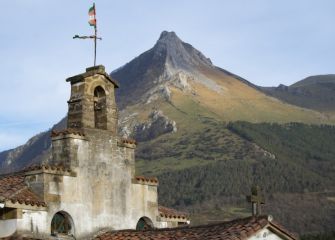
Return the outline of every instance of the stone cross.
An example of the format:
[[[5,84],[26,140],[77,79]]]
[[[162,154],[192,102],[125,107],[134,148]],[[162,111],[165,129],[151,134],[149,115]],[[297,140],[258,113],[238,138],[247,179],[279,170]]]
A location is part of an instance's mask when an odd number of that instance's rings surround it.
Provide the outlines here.
[[[251,189],[251,195],[249,196],[247,196],[247,201],[251,203],[252,205],[252,215],[255,216],[259,216],[261,213],[261,204],[265,204],[265,202],[263,197],[261,194],[261,190],[259,186],[253,186]]]

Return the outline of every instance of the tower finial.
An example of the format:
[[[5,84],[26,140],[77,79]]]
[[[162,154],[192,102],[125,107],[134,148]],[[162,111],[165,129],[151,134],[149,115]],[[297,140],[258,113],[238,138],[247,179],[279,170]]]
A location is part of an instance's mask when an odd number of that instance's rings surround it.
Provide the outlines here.
[[[93,3],[93,5],[89,10],[88,12],[89,16],[89,25],[94,27],[94,35],[88,36],[82,36],[76,35],[72,38],[75,39],[93,39],[94,41],[94,66],[96,66],[96,59],[97,43],[97,39],[102,40],[102,38],[97,36],[97,25],[96,12],[95,3]]]

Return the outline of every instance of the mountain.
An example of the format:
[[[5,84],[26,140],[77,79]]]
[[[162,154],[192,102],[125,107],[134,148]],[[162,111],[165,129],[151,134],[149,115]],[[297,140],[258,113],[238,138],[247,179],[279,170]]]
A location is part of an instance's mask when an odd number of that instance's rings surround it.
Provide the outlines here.
[[[181,84],[187,84],[187,78],[193,75],[197,75],[201,72],[197,71],[199,67],[209,68],[213,67],[210,59],[206,58],[202,53],[195,49],[190,45],[181,41],[174,32],[169,32],[163,31],[160,36],[159,39],[153,48],[147,51],[124,66],[111,73],[111,76],[120,81],[120,83],[128,87],[121,88],[117,93],[119,101],[119,107],[122,108],[127,105],[131,105],[140,102],[143,98],[147,98],[156,91],[163,87],[163,84],[169,81],[180,81],[180,87],[188,87]],[[183,73],[188,73],[187,75],[183,75],[184,79],[170,79],[175,77],[179,78],[178,74],[182,74]],[[207,79],[200,75],[199,79],[203,80],[205,83]],[[129,98],[129,93],[132,93],[132,98]]]
[[[157,107],[161,109],[175,107],[184,112],[193,111],[198,108],[204,114],[226,121],[244,120],[252,122],[293,122],[322,123],[333,122],[334,119],[314,111],[308,110],[284,103],[266,95],[255,86],[239,77],[213,65],[211,61],[191,45],[180,40],[174,32],[168,32],[164,31],[153,48],[147,51],[122,67],[111,73],[111,76],[120,82],[121,87],[117,94],[118,102],[121,110],[129,109],[128,113],[134,112],[134,106],[141,105],[142,113],[139,118],[147,118],[151,111]]]
[[[305,108],[307,108],[327,113],[334,113],[335,105],[335,74],[330,74],[328,75],[320,75],[308,77],[290,86],[280,85],[277,87],[260,87],[264,92],[269,95],[277,98],[285,102]]]
[[[335,154],[330,143],[335,142],[335,131],[332,126],[322,126],[334,123],[334,116],[286,103],[271,96],[261,88],[234,74],[215,66],[209,59],[191,45],[182,41],[175,33],[163,31],[154,47],[110,74],[121,84],[116,96],[119,108],[119,135],[134,137],[139,142],[136,152],[136,174],[153,175],[158,176],[161,183],[159,190],[160,201],[167,205],[190,211],[195,223],[207,223],[250,214],[249,206],[244,201],[252,184],[258,184],[262,186],[268,198],[267,212],[276,214],[278,218],[288,223],[288,227],[301,233],[313,231],[325,231],[332,222],[333,215],[326,214],[335,210],[332,188],[335,180],[333,176]],[[1,172],[18,170],[32,163],[38,162],[50,157],[50,130],[34,137],[26,144],[15,149],[0,153]],[[66,120],[59,122],[52,128],[64,128]],[[312,202],[321,203],[312,209]]]

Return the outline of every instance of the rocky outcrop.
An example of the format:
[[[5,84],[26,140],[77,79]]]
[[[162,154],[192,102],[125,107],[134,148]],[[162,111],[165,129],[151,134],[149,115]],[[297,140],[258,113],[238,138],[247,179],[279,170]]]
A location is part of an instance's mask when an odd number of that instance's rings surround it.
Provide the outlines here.
[[[160,111],[155,110],[151,113],[149,117],[149,121],[138,125],[135,127],[134,132],[135,139],[138,139],[138,141],[147,141],[155,138],[161,135],[172,132],[176,132],[177,130],[176,122],[172,120],[171,120]]]
[[[132,115],[132,117],[127,117],[121,121],[120,130],[120,134],[124,137],[132,137],[141,142],[150,140],[160,136],[164,134],[176,132],[177,130],[177,126],[176,122],[170,119],[164,115],[162,111],[158,110],[155,110],[150,113],[146,122],[140,122],[136,120],[136,114]]]

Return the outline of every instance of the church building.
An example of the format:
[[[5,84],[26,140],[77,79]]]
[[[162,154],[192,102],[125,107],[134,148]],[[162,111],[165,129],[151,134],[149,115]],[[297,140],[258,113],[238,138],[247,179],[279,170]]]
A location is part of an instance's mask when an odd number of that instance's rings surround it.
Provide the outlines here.
[[[40,165],[29,167],[20,172],[0,176],[0,239],[71,239],[122,240],[183,239],[188,240],[211,239],[280,240],[297,240],[296,236],[274,222],[272,216],[261,216],[259,205],[264,203],[258,188],[254,189],[248,199],[252,203],[253,216],[204,226],[189,226],[190,222],[186,214],[166,207],[159,206],[157,193],[158,179],[153,177],[135,176],[135,158],[134,153],[137,143],[133,140],[120,138],[117,132],[118,126],[118,112],[115,100],[115,91],[119,86],[105,71],[104,66],[97,66],[86,69],[85,73],[74,76],[67,79],[71,86],[71,94],[68,105],[67,129],[52,132],[52,152],[51,157]]]
[[[189,220],[185,214],[158,205],[157,189],[158,185],[158,178],[151,177],[135,176],[135,158],[134,153],[137,143],[133,140],[120,138],[117,131],[118,127],[118,111],[115,99],[115,90],[120,86],[105,71],[105,67],[100,65],[86,69],[85,73],[74,76],[67,79],[71,86],[71,94],[68,104],[67,129],[58,132],[52,131],[52,157],[38,166],[32,166],[20,172],[5,176],[0,176],[0,237],[19,236],[41,239],[90,239],[96,233],[104,230],[135,229],[139,230],[155,228],[168,228],[188,224]]]

